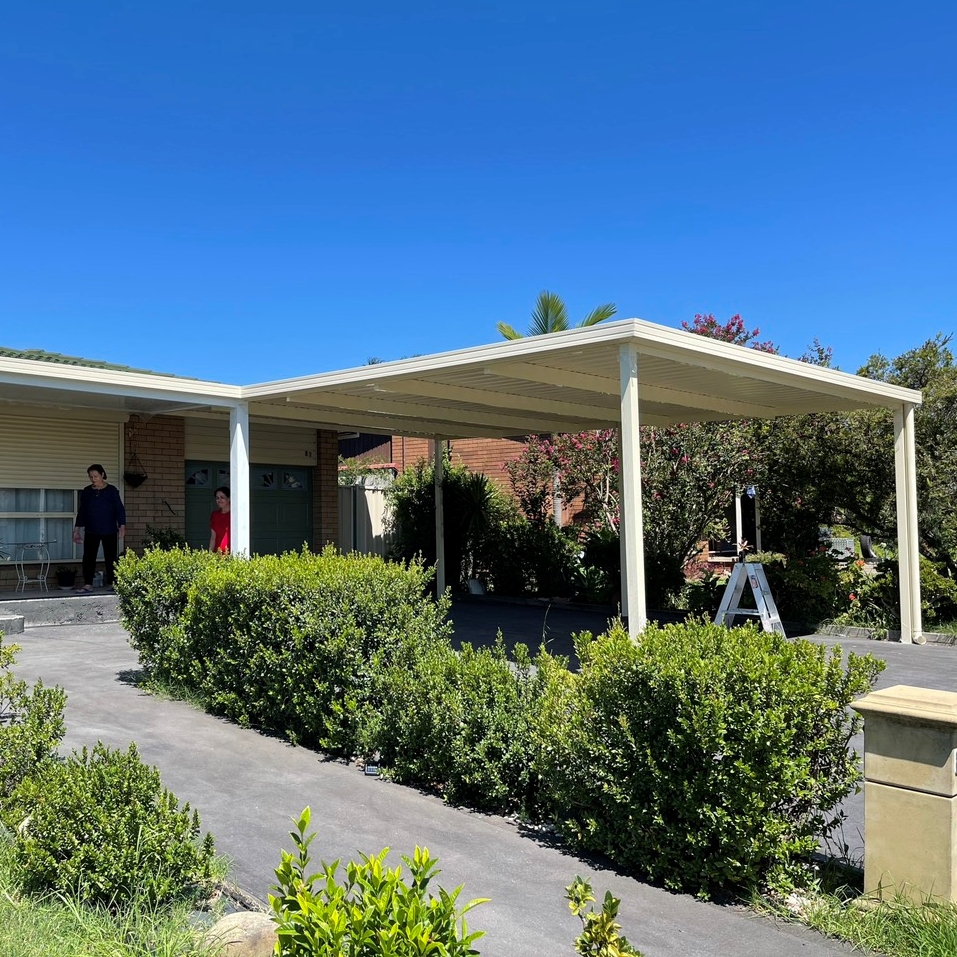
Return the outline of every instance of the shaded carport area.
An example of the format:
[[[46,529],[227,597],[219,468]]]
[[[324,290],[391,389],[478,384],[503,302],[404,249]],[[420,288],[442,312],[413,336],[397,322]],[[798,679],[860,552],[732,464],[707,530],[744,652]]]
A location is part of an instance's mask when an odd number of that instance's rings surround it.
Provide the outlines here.
[[[321,429],[424,437],[435,440],[437,587],[444,591],[447,580],[443,551],[441,489],[444,449],[449,438],[502,437],[620,427],[622,612],[632,634],[638,633],[647,621],[644,569],[639,426],[667,426],[682,422],[735,420],[880,408],[893,412],[902,642],[921,639],[914,433],[914,411],[921,400],[919,392],[633,319],[586,328],[303,377],[241,386],[118,369],[0,357],[0,402],[127,414],[201,416],[217,419],[228,432],[232,495],[231,538],[234,553],[250,552],[250,423],[306,426]]]
[[[437,586],[441,592],[448,581],[443,556],[441,489],[444,446],[450,438],[499,437],[617,427],[621,437],[621,487],[622,611],[631,632],[636,635],[647,622],[643,546],[639,426],[669,426],[680,422],[736,420],[880,408],[892,411],[894,424],[902,642],[921,639],[914,433],[914,410],[921,400],[919,392],[645,322],[632,319],[586,328],[346,370],[244,387],[231,417],[233,476],[248,468],[248,415],[284,421],[308,421],[324,428],[425,437],[435,440]],[[249,539],[236,527],[233,540],[240,546]]]

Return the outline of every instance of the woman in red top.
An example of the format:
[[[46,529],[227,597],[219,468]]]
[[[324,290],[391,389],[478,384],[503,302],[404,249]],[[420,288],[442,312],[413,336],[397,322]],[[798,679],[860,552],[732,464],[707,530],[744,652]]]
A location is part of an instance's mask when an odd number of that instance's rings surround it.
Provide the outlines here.
[[[221,552],[226,554],[230,553],[230,489],[224,486],[216,489],[215,498],[217,509],[211,513],[210,526],[211,530],[209,548],[210,552]]]

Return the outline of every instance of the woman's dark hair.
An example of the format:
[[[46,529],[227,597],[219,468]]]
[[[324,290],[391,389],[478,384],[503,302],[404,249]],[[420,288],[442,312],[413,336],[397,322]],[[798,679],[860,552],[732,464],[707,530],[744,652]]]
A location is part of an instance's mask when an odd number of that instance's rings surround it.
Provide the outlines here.
[[[227,486],[220,486],[215,489],[214,495],[221,492],[228,498],[231,498],[230,492],[230,488]]]
[[[101,464],[93,464],[88,467],[87,472],[88,473],[95,470],[101,474],[104,480],[108,479],[107,478],[107,474],[104,468]]]

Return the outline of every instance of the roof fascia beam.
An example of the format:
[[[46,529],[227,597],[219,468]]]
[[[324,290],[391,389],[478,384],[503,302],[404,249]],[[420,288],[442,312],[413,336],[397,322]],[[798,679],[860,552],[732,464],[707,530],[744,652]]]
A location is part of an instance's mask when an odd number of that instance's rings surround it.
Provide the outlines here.
[[[376,391],[406,395],[417,395],[451,401],[480,404],[493,407],[589,419],[600,418],[608,414],[617,415],[618,410],[615,404],[587,405],[522,395],[511,392],[506,393],[483,389],[439,383],[416,379],[375,384]]]
[[[657,402],[689,409],[688,421],[693,420],[695,410],[700,409],[732,417],[768,417],[775,411],[763,406],[712,396],[699,395],[645,383],[640,383],[641,402]],[[486,374],[497,375],[555,386],[579,389],[618,397],[617,383],[613,380],[588,374],[529,364],[505,364],[486,368]]]
[[[261,402],[253,402],[250,407],[250,416],[256,419],[264,418],[281,419],[316,428],[329,428],[368,432],[378,434],[399,434],[432,437],[436,434],[448,434],[451,428],[457,438],[473,437],[480,438],[522,434],[502,429],[492,429],[464,424],[452,424],[428,418],[410,419],[351,411],[300,405],[283,405]]]
[[[196,384],[187,380],[181,383],[166,378],[163,388],[150,381],[153,377],[144,375],[132,376],[126,381],[111,379],[100,380],[79,373],[92,372],[70,365],[69,370],[74,373],[74,377],[26,374],[0,369],[0,382],[52,392],[75,392],[172,403],[181,406],[212,406],[230,408],[238,401],[240,390],[234,386],[221,386],[213,392],[200,392],[196,390]]]
[[[298,405],[335,410],[344,409],[364,413],[412,419],[418,421],[425,419],[446,424],[443,433],[448,435],[448,429],[464,425],[493,427],[497,432],[513,435],[537,432],[578,431],[591,427],[597,421],[606,423],[614,418],[614,413],[588,415],[580,410],[575,418],[557,415],[533,415],[523,416],[423,404],[390,399],[380,392],[367,398],[337,393],[324,393],[319,396],[297,396],[294,401]]]
[[[739,378],[771,383],[810,394],[809,402],[813,403],[814,394],[842,399],[858,408],[872,407],[895,408],[900,403],[897,393],[906,393],[906,400],[920,404],[920,393],[898,387],[889,387],[882,383],[830,369],[820,370],[816,366],[779,356],[737,346],[730,347],[741,352],[731,357],[722,355],[720,348],[692,353],[670,346],[665,342],[643,340],[640,346],[641,354],[678,362],[693,368],[702,368]],[[780,368],[780,363],[789,363],[793,368]],[[729,345],[717,341],[714,346],[720,347]],[[817,370],[827,374],[818,376]]]

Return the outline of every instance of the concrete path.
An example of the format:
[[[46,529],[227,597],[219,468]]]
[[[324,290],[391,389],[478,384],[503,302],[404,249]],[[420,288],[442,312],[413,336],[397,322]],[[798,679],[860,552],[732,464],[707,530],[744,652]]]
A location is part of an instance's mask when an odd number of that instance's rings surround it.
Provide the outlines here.
[[[794,926],[776,924],[740,908],[701,903],[586,864],[523,833],[515,823],[446,806],[433,797],[362,774],[357,768],[323,760],[317,755],[199,712],[181,702],[160,700],[140,692],[129,680],[139,664],[123,629],[116,623],[30,627],[22,637],[17,670],[22,677],[64,687],[68,694],[68,747],[90,746],[98,740],[120,748],[135,740],[145,761],[160,767],[165,785],[200,811],[204,828],[213,831],[219,851],[233,859],[232,879],[253,896],[267,898],[281,846],[291,850],[291,819],[309,804],[319,836],[313,846],[318,858],[346,860],[390,846],[394,865],[417,844],[428,846],[442,866],[441,885],[450,888],[463,884],[462,898],[489,897],[492,901],[474,911],[470,925],[488,933],[478,944],[484,957],[534,957],[571,952],[577,925],[564,902],[564,888],[578,873],[589,878],[600,897],[607,889],[622,899],[620,919],[630,940],[650,957],[813,957],[851,952],[841,945]],[[880,684],[903,683],[957,689],[957,650],[936,646],[911,647],[861,642],[862,649],[887,656],[890,666]],[[520,627],[521,618],[509,618],[505,628]]]

